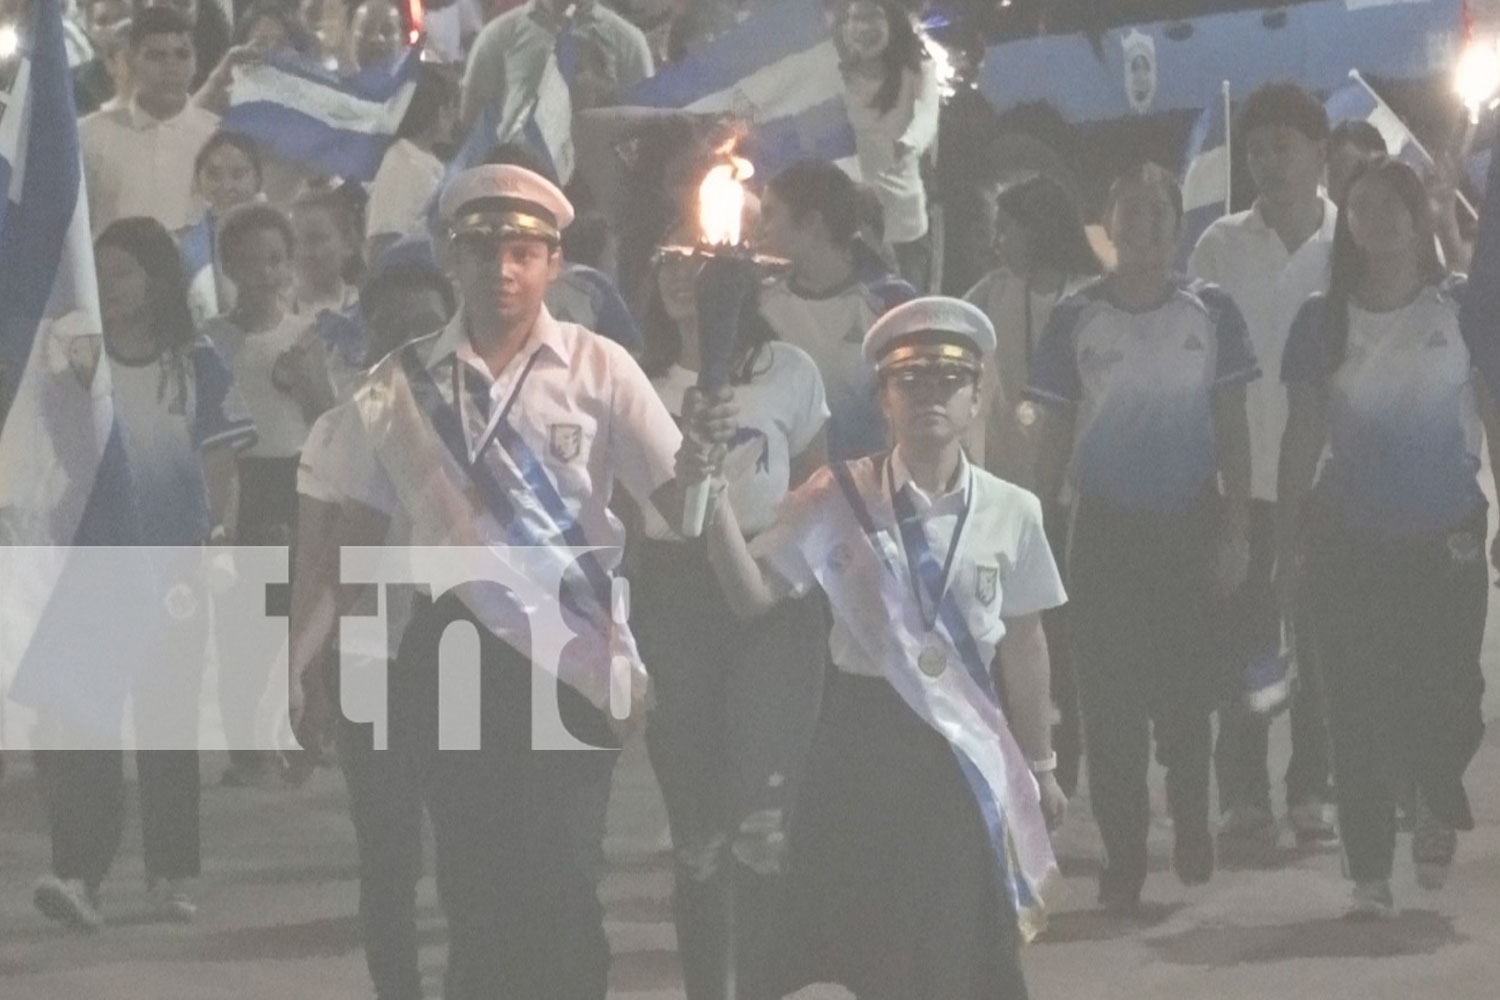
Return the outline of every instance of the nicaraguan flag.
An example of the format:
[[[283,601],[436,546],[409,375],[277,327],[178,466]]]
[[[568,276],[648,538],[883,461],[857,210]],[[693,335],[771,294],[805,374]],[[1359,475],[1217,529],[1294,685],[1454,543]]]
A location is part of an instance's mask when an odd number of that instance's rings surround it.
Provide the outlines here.
[[[1230,197],[1230,154],[1228,129],[1223,100],[1216,99],[1201,112],[1190,135],[1184,165],[1180,177],[1183,199],[1183,223],[1177,261],[1178,270],[1185,271],[1188,257],[1202,235],[1211,224],[1226,213]]]
[[[837,50],[819,0],[783,0],[759,9],[744,23],[723,33],[692,54],[641,83],[622,103],[639,107],[678,108],[694,112],[736,114],[754,125],[741,154],[753,161],[761,177],[768,180],[783,167],[803,157],[830,160],[857,176],[855,137],[847,112]]]
[[[420,48],[412,47],[393,70],[369,70],[344,78],[304,61],[280,57],[236,70],[231,90],[230,110],[223,120],[223,129],[243,132],[287,160],[330,175],[367,182],[373,179],[414,95],[420,60]]]
[[[562,186],[570,182],[575,166],[575,155],[572,134],[572,108],[570,87],[577,70],[577,43],[570,26],[565,26],[543,71],[533,95],[523,95],[528,102],[524,110],[507,107],[501,120],[509,125],[502,133],[502,141],[523,141],[546,160]],[[507,104],[512,100],[508,93]]]
[[[1407,127],[1390,107],[1359,79],[1354,79],[1330,95],[1324,104],[1330,123],[1334,125],[1346,120],[1366,120],[1379,131],[1390,155],[1401,160],[1421,172],[1432,168],[1432,161]]]
[[[122,440],[115,425],[109,366],[105,355],[76,120],[59,4],[45,1],[24,6],[32,20],[21,28],[21,50],[0,68],[0,267],[0,677],[12,699],[60,713],[98,733],[115,723],[129,683],[128,674],[99,663],[101,650],[121,651],[131,637],[118,635],[120,578],[88,571],[89,555],[97,547],[130,545],[138,539]],[[108,658],[116,666],[130,659],[122,655]]]

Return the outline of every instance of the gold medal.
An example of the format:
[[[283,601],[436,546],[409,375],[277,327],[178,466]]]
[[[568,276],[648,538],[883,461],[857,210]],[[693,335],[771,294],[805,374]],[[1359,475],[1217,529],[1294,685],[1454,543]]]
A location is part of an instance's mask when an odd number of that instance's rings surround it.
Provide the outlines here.
[[[934,641],[925,646],[918,655],[918,667],[925,675],[935,678],[941,675],[946,668],[947,655],[943,648]]]

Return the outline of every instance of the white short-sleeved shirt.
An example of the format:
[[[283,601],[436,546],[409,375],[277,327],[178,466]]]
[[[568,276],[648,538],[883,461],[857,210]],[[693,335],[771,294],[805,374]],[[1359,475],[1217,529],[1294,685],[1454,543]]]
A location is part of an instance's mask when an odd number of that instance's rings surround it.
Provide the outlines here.
[[[1184,509],[1199,499],[1218,471],[1218,449],[1213,424],[1213,398],[1219,387],[1253,381],[1261,375],[1243,321],[1229,297],[1211,285],[1183,280],[1162,304],[1145,312],[1130,312],[1110,302],[1106,279],[1101,279],[1060,303],[1054,310],[1032,365],[1027,396],[1043,405],[1076,406],[1076,437],[1071,474],[1079,497],[1104,500],[1130,509],[1169,513]]]
[[[407,347],[419,353],[446,405],[451,406],[454,365],[461,364],[489,386],[493,427],[532,358],[537,355],[507,420],[540,461],[571,516],[591,545],[617,547],[598,554],[605,571],[615,568],[624,539],[623,525],[608,507],[615,481],[620,482],[643,509],[655,491],[674,478],[681,433],[637,363],[619,345],[573,324],[559,323],[543,308],[528,344],[496,379],[467,343],[463,310],[442,330]],[[319,476],[340,496],[393,515],[402,505],[377,446],[357,427],[352,427],[338,453],[322,453]],[[451,536],[448,525],[426,523],[427,511],[403,511],[412,520],[412,545],[444,544]],[[551,523],[533,519],[528,506],[516,508],[543,541],[553,540]],[[399,355],[382,362],[372,374],[370,387],[380,384],[386,366],[402,364]]]
[[[1189,258],[1188,269],[1192,276],[1220,287],[1234,300],[1245,320],[1257,360],[1273,376],[1248,386],[1247,394],[1252,460],[1252,496],[1259,500],[1275,500],[1280,449],[1287,419],[1286,393],[1274,376],[1281,371],[1282,358],[1293,318],[1310,295],[1326,289],[1337,210],[1333,202],[1323,199],[1323,220],[1319,230],[1292,253],[1266,222],[1258,204],[1249,210],[1220,219],[1206,230]]]
[[[420,236],[427,234],[426,207],[444,178],[444,166],[438,158],[403,137],[391,145],[383,157],[379,168],[369,187],[369,196],[366,212],[366,233],[372,237],[385,235]]]
[[[1350,304],[1349,331],[1344,361],[1330,379],[1321,324],[1325,306],[1321,295],[1310,300],[1298,314],[1285,353],[1282,374],[1284,382],[1327,386],[1327,451],[1317,482],[1318,496],[1352,526],[1388,536],[1412,536],[1452,530],[1484,508],[1485,500],[1477,479],[1483,437],[1475,389],[1472,357],[1457,321],[1461,283],[1428,286],[1407,307],[1375,314]]]
[[[921,518],[929,546],[941,563],[945,558],[967,494],[971,498],[969,515],[960,537],[948,587],[962,611],[984,663],[990,664],[1006,631],[1005,621],[1063,605],[1067,597],[1043,528],[1041,505],[1034,495],[963,461],[953,490],[936,498],[928,497],[913,483],[897,449],[890,457],[872,456],[850,463],[851,476],[875,527],[877,545],[895,555],[894,564],[900,574],[908,574],[888,487],[908,491]],[[825,530],[847,533],[847,544],[868,544],[831,469],[825,468],[789,495],[775,524],[751,543],[751,553],[800,595],[817,583],[830,592],[834,616],[830,640],[831,659],[841,672],[863,676],[882,676],[881,666],[868,658],[851,625],[839,617],[840,596],[857,606],[880,605],[880,594],[834,595],[842,577],[836,559],[824,562]]]
[[[137,216],[153,217],[173,232],[195,224],[204,213],[204,205],[194,193],[194,161],[201,147],[218,128],[220,118],[190,101],[182,111],[168,120],[156,119],[133,101],[124,106],[92,113],[79,121],[79,136],[88,195],[91,228],[96,235],[118,219]]]
[[[203,331],[228,362],[234,381],[247,405],[259,437],[258,442],[244,453],[250,458],[286,458],[296,456],[304,445],[310,426],[301,407],[292,396],[275,386],[272,381],[272,370],[278,358],[293,346],[311,336],[315,349],[322,350],[321,345],[311,333],[312,319],[288,312],[277,327],[269,331],[247,334],[227,318],[219,317],[206,324]]]
[[[446,7],[426,9],[423,21],[425,36],[424,56],[442,64],[463,63],[466,52],[466,42],[476,36],[485,24],[477,0],[455,0]]]
[[[777,508],[789,489],[792,460],[808,448],[829,417],[821,378],[811,358],[794,346],[772,341],[764,346],[751,381],[734,387],[740,427],[731,443],[725,466],[728,492],[742,531],[752,535],[765,529],[775,520]],[[698,374],[676,365],[653,383],[671,414],[680,417],[685,391],[697,383]],[[643,515],[646,536],[659,540],[676,540],[679,536],[649,506]]]
[[[875,373],[861,354],[865,332],[887,310],[916,296],[910,285],[897,278],[887,278],[869,285],[856,280],[827,294],[813,295],[798,288],[785,278],[761,289],[760,313],[782,341],[800,348],[813,359],[823,380],[831,416],[828,425],[828,443],[830,460],[857,458],[887,449],[884,418],[875,399]]]

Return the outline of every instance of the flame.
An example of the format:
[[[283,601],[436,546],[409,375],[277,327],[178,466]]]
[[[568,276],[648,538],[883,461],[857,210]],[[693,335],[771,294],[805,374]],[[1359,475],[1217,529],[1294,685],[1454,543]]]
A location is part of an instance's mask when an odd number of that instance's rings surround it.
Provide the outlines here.
[[[731,143],[719,152],[725,160],[710,169],[699,188],[699,225],[701,242],[711,246],[737,246],[742,241],[742,223],[746,200],[744,181],[753,175],[753,165],[747,160],[733,154],[733,147]]]

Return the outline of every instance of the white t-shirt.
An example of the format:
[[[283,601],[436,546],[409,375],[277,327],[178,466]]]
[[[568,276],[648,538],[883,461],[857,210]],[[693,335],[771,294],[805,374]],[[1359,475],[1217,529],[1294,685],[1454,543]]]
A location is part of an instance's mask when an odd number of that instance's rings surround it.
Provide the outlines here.
[[[734,387],[740,427],[733,440],[725,467],[728,492],[742,530],[749,535],[762,531],[775,520],[777,508],[789,489],[791,462],[810,445],[829,417],[822,381],[815,364],[805,352],[789,344],[770,342],[764,346],[752,381]],[[697,373],[675,365],[663,376],[652,382],[672,416],[680,418],[685,391],[697,383]],[[649,504],[643,513],[646,536],[659,540],[674,540],[679,537]]]
[[[426,207],[443,179],[444,167],[438,158],[404,138],[396,140],[387,151],[368,189],[369,197],[366,212],[366,233],[371,237],[393,234],[400,236],[420,236],[426,234]]]
[[[936,139],[940,104],[935,66],[931,59],[923,59],[920,71],[903,71],[901,84],[894,107],[883,115],[872,105],[882,81],[861,76],[845,76],[846,102],[850,123],[853,127],[861,179],[873,189],[884,210],[884,236],[893,245],[919,240],[928,230],[925,189],[920,170],[920,159]],[[905,155],[897,159],[897,142],[906,148]]]
[[[136,216],[152,217],[173,232],[197,223],[205,208],[194,192],[193,164],[201,147],[218,128],[219,117],[189,102],[182,111],[168,120],[156,119],[133,101],[126,105],[93,113],[79,121],[79,137],[87,189],[91,227],[96,234],[118,219]]]
[[[1192,276],[1219,286],[1234,300],[1247,325],[1256,358],[1264,372],[1278,374],[1293,318],[1310,295],[1326,289],[1337,208],[1324,198],[1322,226],[1294,252],[1288,252],[1280,237],[1265,221],[1258,207],[1217,220],[1203,235],[1189,258],[1188,269]],[[1284,389],[1273,376],[1247,387],[1252,463],[1252,496],[1259,500],[1275,501],[1280,449],[1287,419],[1287,397]]]
[[[874,456],[851,463],[850,474],[876,529],[876,541],[915,600],[888,486],[907,491],[922,522],[928,545],[940,563],[944,562],[967,495],[970,507],[947,584],[965,618],[984,664],[990,664],[1005,633],[1005,621],[1060,606],[1067,599],[1043,526],[1040,502],[1031,494],[964,461],[954,490],[935,498],[926,496],[912,481],[897,452],[892,454],[889,482],[884,458]],[[858,626],[841,620],[840,605],[881,606],[880,594],[834,594],[850,578],[841,572],[842,547],[869,544],[831,470],[825,468],[789,496],[776,523],[751,543],[752,554],[800,594],[817,583],[830,593],[834,616],[830,642],[831,659],[842,673],[882,677],[882,667],[868,658],[854,631]],[[905,628],[902,622],[890,621],[891,629]]]
[[[291,396],[273,384],[271,374],[277,359],[300,341],[310,337],[314,350],[323,351],[311,329],[312,319],[288,312],[277,327],[267,332],[247,334],[227,318],[219,317],[205,325],[204,331],[228,362],[235,382],[247,404],[260,440],[245,452],[247,457],[266,458],[292,458],[301,451],[310,427],[299,404]]]

